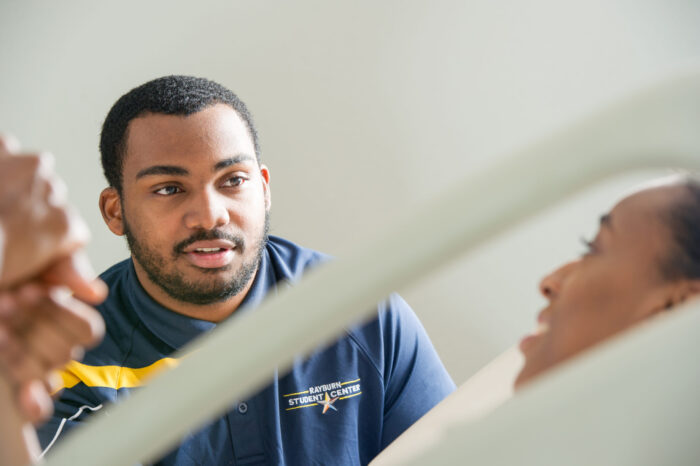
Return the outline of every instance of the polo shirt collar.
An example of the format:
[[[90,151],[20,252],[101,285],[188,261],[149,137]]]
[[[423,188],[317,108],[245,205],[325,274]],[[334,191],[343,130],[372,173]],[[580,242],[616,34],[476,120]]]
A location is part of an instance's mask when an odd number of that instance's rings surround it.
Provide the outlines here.
[[[123,289],[123,299],[138,316],[142,324],[160,340],[176,350],[188,343],[196,337],[215,328],[216,324],[211,322],[186,316],[164,307],[155,301],[145,290],[138,279],[131,258],[127,267],[126,280],[126,285]],[[247,310],[258,306],[270,289],[275,287],[276,279],[267,248],[263,252],[260,265],[253,280],[253,284],[239,307],[231,316],[235,316]]]

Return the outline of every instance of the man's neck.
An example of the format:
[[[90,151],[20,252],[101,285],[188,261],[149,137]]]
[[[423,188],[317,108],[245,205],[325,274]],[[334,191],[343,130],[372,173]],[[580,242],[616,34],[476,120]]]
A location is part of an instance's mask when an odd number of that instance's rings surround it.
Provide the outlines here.
[[[168,309],[179,314],[194,318],[211,322],[218,323],[224,320],[234,312],[240,305],[249,291],[255,279],[257,271],[241,291],[237,294],[223,301],[209,304],[194,304],[178,300],[172,297],[159,286],[151,281],[147,274],[137,261],[133,261],[137,277],[140,283],[149,296],[159,304]]]

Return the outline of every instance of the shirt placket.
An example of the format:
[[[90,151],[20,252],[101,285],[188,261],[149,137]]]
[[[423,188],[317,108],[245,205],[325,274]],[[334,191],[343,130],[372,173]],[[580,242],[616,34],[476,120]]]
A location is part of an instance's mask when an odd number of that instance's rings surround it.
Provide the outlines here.
[[[256,409],[256,401],[254,399],[237,402],[232,410],[228,412],[226,417],[228,422],[235,460],[235,465],[245,465],[266,464],[266,460],[260,426],[260,414],[259,409]]]

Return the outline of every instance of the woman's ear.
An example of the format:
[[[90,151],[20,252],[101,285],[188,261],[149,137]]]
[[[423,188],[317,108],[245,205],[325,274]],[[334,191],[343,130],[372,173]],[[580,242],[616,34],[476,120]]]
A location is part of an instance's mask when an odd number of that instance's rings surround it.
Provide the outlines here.
[[[101,192],[99,200],[99,206],[103,219],[110,230],[116,235],[120,236],[124,235],[124,224],[122,216],[121,199],[116,189],[112,187],[108,187]]]
[[[667,291],[664,300],[660,301],[656,308],[652,314],[669,310],[676,306],[681,304],[687,300],[700,295],[700,280],[694,279],[682,279],[670,285],[670,287]]]
[[[687,300],[700,295],[700,280],[696,279],[683,279],[676,288],[675,292],[672,297],[672,305],[677,305]]]

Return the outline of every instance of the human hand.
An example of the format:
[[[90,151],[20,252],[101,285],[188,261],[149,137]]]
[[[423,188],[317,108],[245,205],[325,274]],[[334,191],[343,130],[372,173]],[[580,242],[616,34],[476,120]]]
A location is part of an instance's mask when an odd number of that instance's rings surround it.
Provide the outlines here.
[[[12,388],[23,415],[34,423],[51,413],[52,370],[61,367],[81,353],[84,347],[97,341],[105,330],[100,315],[85,303],[98,304],[107,296],[106,286],[96,278],[82,249],[89,236],[87,227],[81,218],[66,202],[66,189],[62,182],[53,172],[53,156],[38,153],[18,154],[18,143],[10,137],[0,137],[0,375]]]
[[[88,241],[89,233],[86,224],[73,208],[67,204],[65,184],[53,173],[53,157],[46,153],[18,153],[19,144],[11,137],[0,137],[0,289],[6,289],[57,266],[61,274],[53,273],[54,282],[66,281],[78,298],[93,302],[104,294],[104,286],[94,284],[93,274],[86,267],[86,261],[79,259],[69,259]]]
[[[15,393],[16,402],[24,418],[33,423],[40,422],[51,414],[53,407],[51,393],[61,386],[53,371],[64,366],[69,360],[81,358],[85,348],[91,346],[101,339],[104,333],[104,324],[99,313],[89,306],[73,297],[67,288],[42,285],[37,282],[31,282],[11,291],[0,292],[0,375]]]

